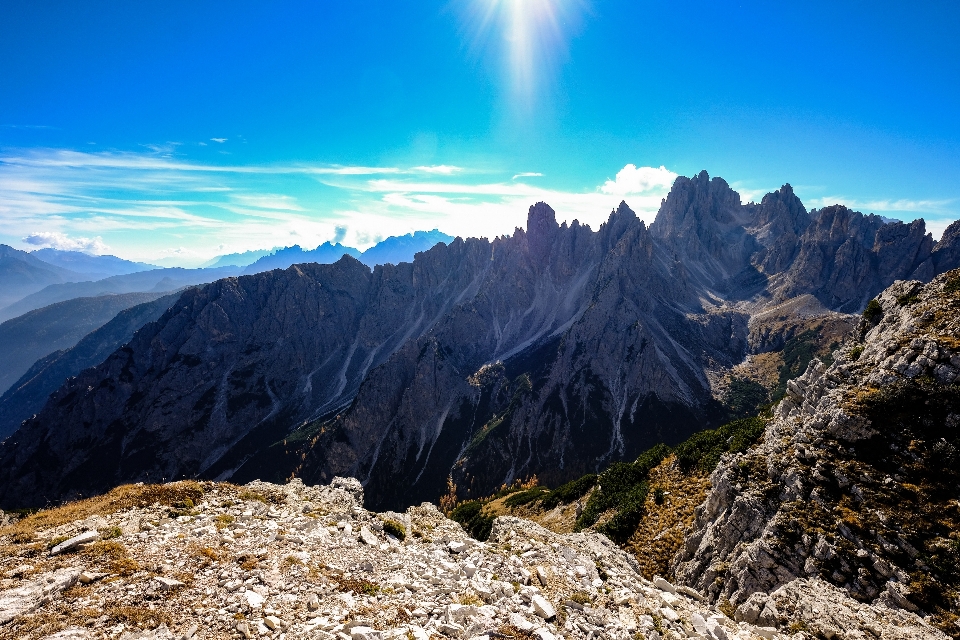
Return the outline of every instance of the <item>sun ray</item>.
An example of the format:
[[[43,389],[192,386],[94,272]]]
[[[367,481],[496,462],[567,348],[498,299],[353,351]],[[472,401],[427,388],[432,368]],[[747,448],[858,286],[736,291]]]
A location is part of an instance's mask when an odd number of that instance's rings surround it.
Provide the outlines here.
[[[566,55],[566,48],[572,26],[576,25],[587,6],[582,0],[465,0],[464,25],[470,34],[471,49],[480,49],[495,44],[501,49],[498,53],[503,60],[512,98],[523,103],[530,103],[536,94],[552,77],[558,61]]]

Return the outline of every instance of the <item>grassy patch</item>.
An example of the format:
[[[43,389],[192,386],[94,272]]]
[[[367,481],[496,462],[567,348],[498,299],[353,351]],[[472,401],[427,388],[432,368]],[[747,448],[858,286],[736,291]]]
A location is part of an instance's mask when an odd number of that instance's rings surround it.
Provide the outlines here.
[[[92,515],[106,516],[126,509],[147,507],[155,503],[167,506],[171,506],[186,499],[199,500],[204,493],[203,486],[197,481],[183,481],[166,484],[138,485],[122,485],[101,496],[69,503],[62,506],[37,511],[6,527],[0,528],[0,535],[10,534],[33,535],[37,532],[79,520],[84,520]]]
[[[141,570],[140,565],[129,556],[127,549],[123,544],[112,540],[101,540],[86,547],[81,553],[104,568],[110,573],[123,577],[128,577]]]

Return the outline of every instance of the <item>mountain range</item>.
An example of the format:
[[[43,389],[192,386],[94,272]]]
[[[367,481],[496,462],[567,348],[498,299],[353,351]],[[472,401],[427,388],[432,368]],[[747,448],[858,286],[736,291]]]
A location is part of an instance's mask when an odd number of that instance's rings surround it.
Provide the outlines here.
[[[0,446],[0,491],[4,506],[25,506],[101,492],[119,483],[198,476],[237,481],[299,476],[313,483],[343,474],[361,478],[374,508],[398,506],[441,495],[451,482],[463,495],[487,493],[504,483],[534,475],[553,485],[634,455],[659,441],[674,442],[728,417],[713,382],[754,352],[753,320],[796,299],[828,316],[861,311],[870,299],[896,279],[926,280],[959,264],[960,224],[954,223],[936,244],[921,221],[892,223],[839,206],[807,211],[789,185],[746,205],[724,180],[702,174],[678,178],[649,228],[623,202],[596,231],[576,222],[558,225],[553,210],[543,202],[530,207],[526,228],[496,239],[458,239],[418,254],[412,262],[368,267],[347,254],[332,264],[310,264],[223,280],[185,291],[172,306],[99,364],[78,374],[54,392],[43,408]]]

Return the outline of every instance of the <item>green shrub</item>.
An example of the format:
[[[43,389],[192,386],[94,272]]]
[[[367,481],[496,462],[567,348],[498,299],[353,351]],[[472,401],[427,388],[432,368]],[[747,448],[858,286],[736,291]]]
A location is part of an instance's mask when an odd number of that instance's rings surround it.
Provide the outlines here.
[[[748,378],[734,377],[730,382],[724,402],[733,418],[739,418],[756,415],[758,408],[770,401],[767,389],[759,383]]]
[[[107,540],[119,537],[122,535],[122,530],[116,526],[104,528],[99,530],[100,538],[104,540]]]
[[[948,279],[945,283],[943,287],[943,292],[948,294],[953,293],[960,291],[960,276],[956,276]]]
[[[561,504],[569,504],[580,498],[596,485],[597,480],[599,476],[595,474],[589,474],[558,487],[552,491],[542,499],[542,505],[544,509],[552,509]]]
[[[654,491],[654,502],[658,505],[662,505],[665,500],[665,492],[662,488],[658,487]]]
[[[864,345],[855,345],[849,353],[851,359],[855,361],[859,359],[862,354],[864,350]]]
[[[876,299],[872,299],[868,303],[862,315],[868,322],[875,324],[883,317],[883,311],[881,306]]]
[[[508,497],[504,502],[505,506],[512,508],[522,506],[543,498],[551,491],[544,487],[534,487],[514,493]]]
[[[634,520],[638,523],[641,516],[648,488],[645,482],[650,471],[672,452],[665,444],[659,444],[643,453],[634,463],[615,463],[599,476],[596,489],[591,496],[576,523],[576,530],[581,530],[596,523],[602,513],[614,507],[618,508],[618,515],[605,525],[609,537],[620,536],[629,523]]]
[[[405,538],[406,533],[405,528],[401,523],[391,519],[384,519],[383,526],[385,532],[393,536],[402,542]]]
[[[482,510],[484,505],[479,501],[467,501],[457,506],[450,514],[450,518],[460,524],[464,529],[468,533],[474,538],[480,541],[484,541],[488,539],[492,528],[494,517],[485,515]]]
[[[764,419],[756,418],[747,418],[728,423],[716,429],[698,432],[676,447],[675,451],[681,470],[685,473],[695,470],[708,475],[715,469],[723,453],[745,451],[762,436],[765,425]]]

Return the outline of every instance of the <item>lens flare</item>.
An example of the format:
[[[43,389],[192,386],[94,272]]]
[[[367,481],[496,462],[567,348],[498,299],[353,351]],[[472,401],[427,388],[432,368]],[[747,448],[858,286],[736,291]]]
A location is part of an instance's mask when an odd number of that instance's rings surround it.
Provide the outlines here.
[[[553,75],[559,61],[566,56],[568,40],[587,7],[582,0],[466,0],[464,25],[471,32],[471,44],[474,49],[485,49],[495,44],[503,61],[513,96],[528,103]]]

